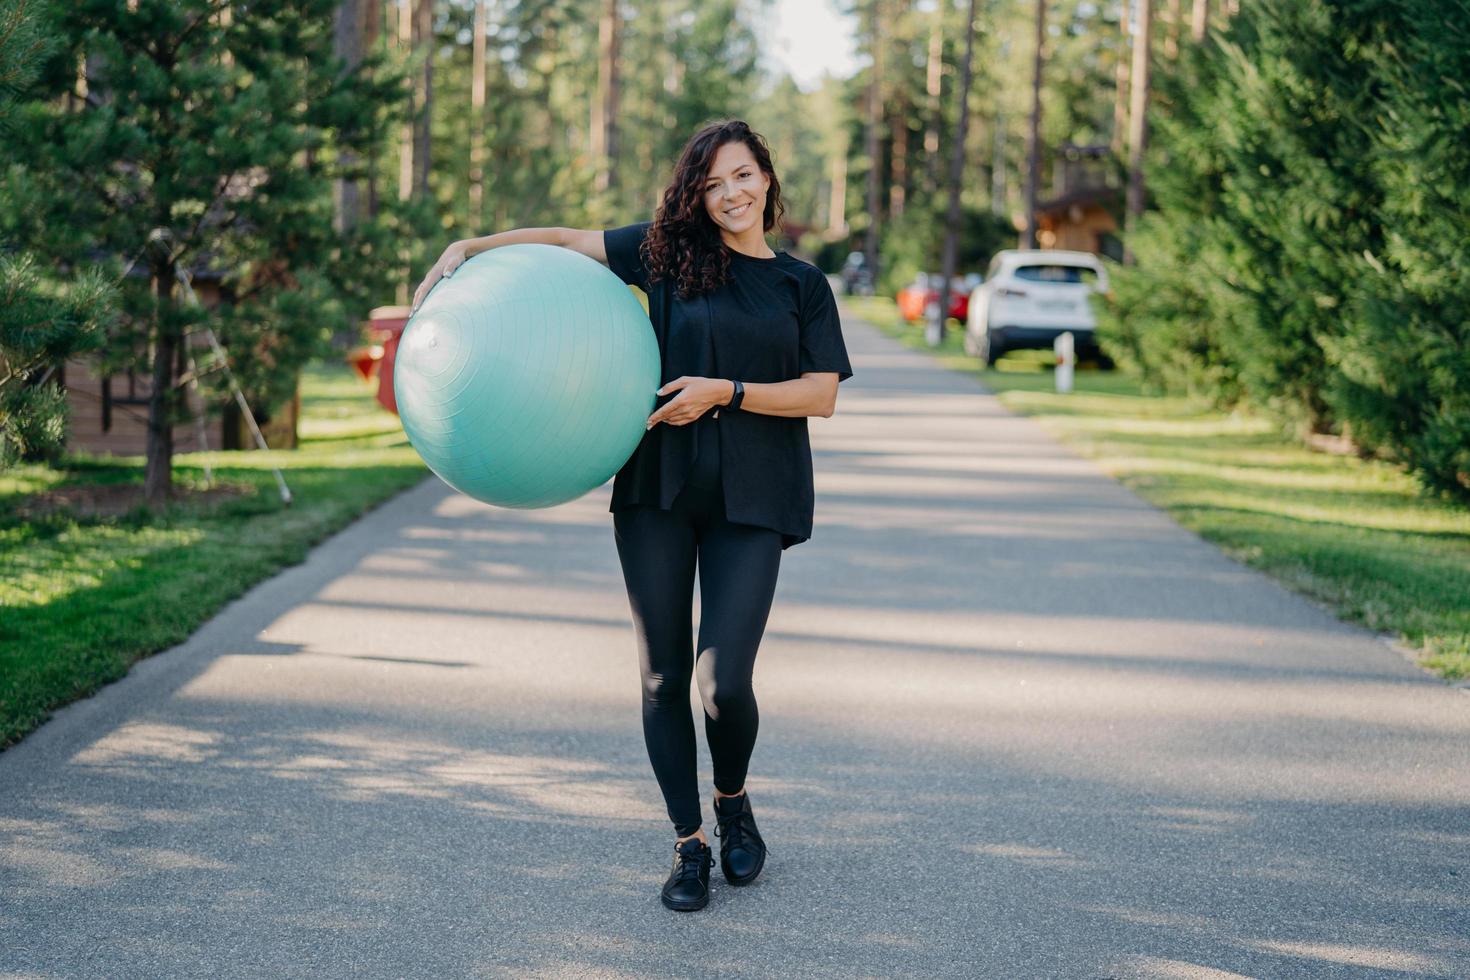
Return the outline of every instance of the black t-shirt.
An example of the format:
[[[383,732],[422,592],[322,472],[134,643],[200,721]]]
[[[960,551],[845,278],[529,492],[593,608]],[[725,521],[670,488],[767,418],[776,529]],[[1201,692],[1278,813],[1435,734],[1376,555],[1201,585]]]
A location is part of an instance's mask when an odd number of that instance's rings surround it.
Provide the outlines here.
[[[648,294],[650,317],[661,354],[663,384],[684,376],[721,378],[749,383],[775,383],[799,378],[803,372],[835,372],[842,381],[852,376],[835,299],[826,277],[817,268],[782,251],[764,260],[731,250],[731,280],[712,292],[680,300],[673,279],[666,277],[651,286],[639,248],[652,222],[642,222],[603,231],[609,268],[624,281]],[[642,504],[668,509],[694,470],[698,449],[718,453],[727,520],[779,530],[784,549],[811,537],[814,506],[812,466],[807,420],[742,411],[721,412],[718,405],[694,422],[680,427],[661,422],[648,432],[615,478],[610,510]],[[678,392],[656,399],[659,408]]]

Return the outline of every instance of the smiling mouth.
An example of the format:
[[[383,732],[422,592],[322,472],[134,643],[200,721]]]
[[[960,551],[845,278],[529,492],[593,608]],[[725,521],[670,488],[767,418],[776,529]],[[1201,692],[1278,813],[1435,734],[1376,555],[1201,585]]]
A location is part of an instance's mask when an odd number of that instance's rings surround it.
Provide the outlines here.
[[[750,206],[747,202],[747,204],[734,209],[728,210],[724,212],[727,216],[734,217],[742,216],[749,208]]]

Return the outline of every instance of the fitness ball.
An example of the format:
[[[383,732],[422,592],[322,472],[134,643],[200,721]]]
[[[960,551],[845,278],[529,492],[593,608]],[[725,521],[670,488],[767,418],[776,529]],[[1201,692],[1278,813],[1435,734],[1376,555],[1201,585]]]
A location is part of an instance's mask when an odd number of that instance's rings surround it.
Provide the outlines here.
[[[513,244],[480,252],[435,285],[407,326],[398,346],[393,381],[400,418],[411,443],[432,471],[456,490],[486,503],[513,508],[545,508],[572,500],[611,479],[638,446],[654,406],[661,373],[658,345],[644,310],[620,278],[596,261],[570,249],[545,244]]]

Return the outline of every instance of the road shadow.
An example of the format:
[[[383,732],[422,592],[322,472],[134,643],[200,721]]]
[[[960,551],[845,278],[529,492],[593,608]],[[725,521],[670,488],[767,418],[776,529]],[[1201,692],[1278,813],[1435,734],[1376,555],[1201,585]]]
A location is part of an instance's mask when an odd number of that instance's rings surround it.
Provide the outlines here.
[[[1187,792],[1151,792],[1102,771],[1068,775],[1029,766],[998,742],[946,737],[898,740],[868,727],[779,714],[769,721],[750,792],[772,851],[761,880],[741,890],[725,886],[716,869],[711,905],[700,915],[671,914],[657,903],[671,836],[648,771],[631,695],[622,705],[582,705],[576,725],[545,723],[532,706],[488,716],[296,701],[288,711],[249,701],[170,699],[164,711],[141,712],[66,763],[85,777],[4,803],[0,971],[39,976],[79,976],[101,956],[109,976],[281,975],[663,976],[696,958],[702,969],[740,977],[769,976],[772,962],[787,976],[981,976],[1006,963],[1016,976],[1168,976],[1159,963],[1203,967],[1248,976],[1457,977],[1468,963],[1464,811],[1446,803],[1221,796],[1204,773]]]
[[[222,612],[185,645],[144,662],[101,696],[73,705],[0,758],[0,975],[51,977],[334,976],[641,977],[716,973],[732,977],[1453,977],[1470,975],[1469,802],[1470,736],[1462,696],[1419,673],[1376,642],[1221,555],[979,393],[971,380],[899,363],[854,389],[852,424],[818,431],[818,532],[784,556],[781,583],[755,675],[762,725],[748,787],[772,854],[759,881],[735,890],[714,874],[710,907],[684,916],[658,904],[673,839],[643,743],[633,638],[603,488],[565,507],[533,512],[484,508],[430,481],[391,502]],[[879,338],[854,331],[854,353],[893,354]],[[700,781],[708,814],[710,770],[702,747]]]

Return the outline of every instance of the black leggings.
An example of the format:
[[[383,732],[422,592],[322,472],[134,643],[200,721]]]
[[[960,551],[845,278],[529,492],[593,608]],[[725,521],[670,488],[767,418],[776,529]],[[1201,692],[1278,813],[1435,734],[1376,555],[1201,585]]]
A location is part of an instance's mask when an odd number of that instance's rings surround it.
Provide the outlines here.
[[[694,472],[668,511],[646,505],[614,511],[614,530],[638,640],[643,691],[642,718],[647,751],[678,837],[693,834],[702,823],[697,776],[697,745],[689,697],[690,681],[696,666],[716,789],[730,795],[742,789],[757,735],[758,713],[752,686],[753,664],[773,600],[781,552],[781,535],[776,530],[726,521],[717,465],[702,465],[718,454],[702,450]],[[692,648],[692,601],[696,559],[702,593],[697,655]],[[694,424],[718,424],[712,418]]]

